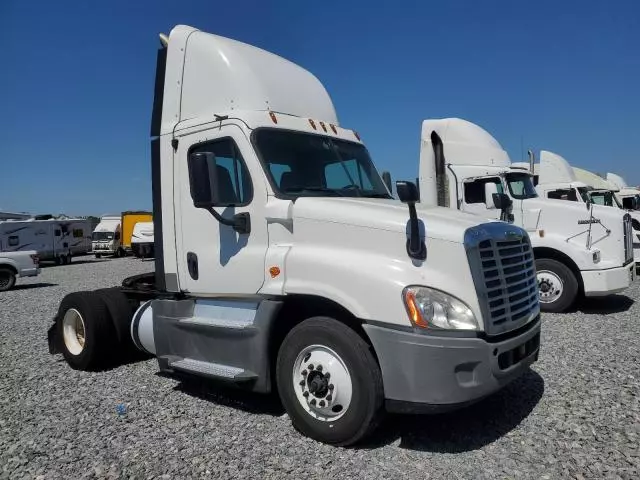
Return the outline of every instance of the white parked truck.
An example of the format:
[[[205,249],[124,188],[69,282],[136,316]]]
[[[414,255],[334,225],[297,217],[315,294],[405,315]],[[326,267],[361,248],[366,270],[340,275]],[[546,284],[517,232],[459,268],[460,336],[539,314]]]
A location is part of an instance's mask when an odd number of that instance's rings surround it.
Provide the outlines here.
[[[618,196],[620,188],[607,180],[587,170],[571,166],[566,159],[555,153],[542,150],[539,163],[535,163],[532,152],[529,152],[530,156],[529,164],[522,163],[514,164],[526,168],[534,173],[534,182],[536,186],[536,190],[541,197],[566,200],[583,204],[587,207],[592,204],[614,208],[620,210],[627,210],[631,218],[632,233],[631,238],[636,269],[640,268],[640,212],[632,209],[625,209]],[[636,201],[632,200],[632,206]]]
[[[531,174],[521,168],[514,168],[507,153],[495,138],[479,126],[459,118],[423,120],[421,138],[419,182],[421,202],[429,206],[437,205],[472,213],[483,217],[498,218],[521,227],[528,232],[533,249],[542,311],[561,312],[568,310],[581,295],[601,296],[625,290],[634,279],[633,252],[630,241],[632,219],[623,212],[597,205],[586,206],[539,198],[534,187]],[[502,310],[501,304],[491,302],[492,308]],[[437,188],[429,186],[435,181]],[[513,251],[514,259],[519,252]]]
[[[622,204],[624,209],[631,211],[632,210],[640,210],[640,189],[628,186],[624,178],[616,174],[610,172],[606,174],[606,180],[619,189],[616,193],[617,197]]]
[[[357,133],[340,126],[330,96],[316,77],[299,66],[259,48],[184,26],[176,26],[168,37],[162,34],[158,58],[151,135],[155,273],[125,279],[121,287],[69,294],[63,300],[49,333],[50,352],[61,352],[73,369],[93,369],[127,348],[136,348],[155,356],[162,373],[222,380],[257,393],[277,391],[295,427],[304,434],[329,444],[350,445],[370,433],[385,409],[397,411],[432,411],[461,407],[491,394],[522,374],[539,356],[540,314],[531,247],[527,233],[519,227],[437,207],[416,205],[417,187],[411,182],[397,182],[401,203],[391,197]]]
[[[131,241],[131,247],[133,254],[137,257],[145,258],[152,257],[154,253],[154,235],[153,222],[139,222],[134,225]]]
[[[36,276],[40,274],[39,258],[36,251],[33,250],[29,251],[7,252],[0,251],[0,292],[6,291],[14,287],[17,278],[30,277]]]
[[[100,258],[104,255],[109,256],[116,256],[121,257],[126,254],[122,245],[122,240],[121,215],[102,215],[99,222],[96,226],[92,234],[92,251],[96,258]]]

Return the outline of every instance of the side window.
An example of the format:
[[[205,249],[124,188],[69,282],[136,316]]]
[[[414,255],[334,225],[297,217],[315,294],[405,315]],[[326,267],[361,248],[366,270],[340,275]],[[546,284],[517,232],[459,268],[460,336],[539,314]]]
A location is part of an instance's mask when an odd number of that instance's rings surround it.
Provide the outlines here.
[[[284,174],[291,172],[291,167],[285,164],[269,163],[268,165],[274,180],[279,187],[282,188],[281,182]],[[285,175],[285,182],[288,175]]]
[[[54,231],[54,235],[57,237],[60,237],[61,235],[61,230],[57,229]]]
[[[504,193],[502,184],[498,178],[492,177],[494,178],[485,178],[476,180],[472,182],[468,182],[464,184],[464,195],[465,203],[470,204],[485,203],[485,184],[490,183],[496,183],[498,193]]]
[[[556,189],[558,190],[547,191],[547,198],[552,199],[559,199],[564,200],[577,201],[577,195],[573,189]]]
[[[82,238],[84,235],[83,229],[74,229],[73,232],[73,237],[76,238]]]
[[[19,244],[19,236],[15,235],[11,236],[9,236],[8,241],[8,245],[11,246],[18,246]]]
[[[373,187],[368,176],[363,170],[360,163],[355,159],[328,164],[325,168],[325,176],[327,188],[339,189],[351,185],[356,185],[364,190],[372,190]]]
[[[216,168],[218,184],[214,187],[217,189],[221,205],[246,205],[251,202],[253,192],[249,173],[239,150],[232,138],[224,138],[218,140],[201,144],[196,146],[191,149],[190,154],[210,152],[215,156],[215,165],[210,164],[208,169]]]

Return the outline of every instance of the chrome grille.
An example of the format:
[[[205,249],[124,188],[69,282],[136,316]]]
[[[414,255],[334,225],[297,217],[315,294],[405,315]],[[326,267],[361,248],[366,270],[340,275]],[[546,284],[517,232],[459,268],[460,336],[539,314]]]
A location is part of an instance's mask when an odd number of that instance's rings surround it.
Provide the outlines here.
[[[630,214],[625,214],[623,221],[624,241],[624,255],[625,253],[624,262],[625,264],[633,260],[634,256],[633,249],[633,241],[632,220]]]
[[[486,334],[499,334],[518,328],[536,317],[540,313],[538,289],[533,251],[528,236],[525,231],[514,226],[498,222],[473,228],[465,237],[465,243],[484,319]],[[476,236],[476,241],[470,240]]]

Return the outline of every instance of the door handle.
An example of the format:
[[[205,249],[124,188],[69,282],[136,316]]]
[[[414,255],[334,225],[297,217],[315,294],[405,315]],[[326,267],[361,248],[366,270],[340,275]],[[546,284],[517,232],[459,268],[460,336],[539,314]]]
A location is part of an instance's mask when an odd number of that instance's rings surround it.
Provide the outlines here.
[[[187,260],[188,270],[190,275],[193,280],[198,280],[199,275],[198,268],[198,262],[197,255],[192,252],[187,252]]]

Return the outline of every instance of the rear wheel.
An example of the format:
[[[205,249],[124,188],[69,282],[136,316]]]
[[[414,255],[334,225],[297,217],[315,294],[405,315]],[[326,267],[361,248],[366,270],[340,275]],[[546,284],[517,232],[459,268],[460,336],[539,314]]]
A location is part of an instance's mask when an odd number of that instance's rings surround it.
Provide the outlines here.
[[[278,354],[276,371],[279,394],[295,428],[306,436],[325,443],[344,446],[356,443],[374,430],[383,412],[383,390],[381,372],[368,344],[352,329],[337,320],[326,317],[317,317],[306,320],[292,329],[283,341]]]
[[[8,268],[0,267],[0,291],[6,291],[12,288],[15,284],[16,280],[16,276],[15,272]]]
[[[61,303],[58,314],[58,336],[63,355],[72,368],[80,370],[93,370],[107,365],[111,359],[111,353],[116,339],[111,317],[107,305],[98,294],[91,292],[76,292],[66,296]]]
[[[96,259],[100,259],[101,258],[101,254],[97,253],[96,252],[95,257]]]
[[[563,312],[570,308],[576,300],[578,292],[578,282],[572,271],[564,264],[556,260],[542,258],[544,259],[536,259],[536,268],[541,310],[545,312],[552,312],[556,313]]]

